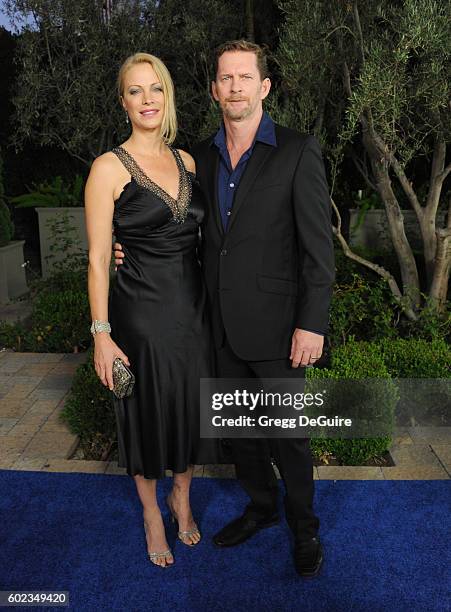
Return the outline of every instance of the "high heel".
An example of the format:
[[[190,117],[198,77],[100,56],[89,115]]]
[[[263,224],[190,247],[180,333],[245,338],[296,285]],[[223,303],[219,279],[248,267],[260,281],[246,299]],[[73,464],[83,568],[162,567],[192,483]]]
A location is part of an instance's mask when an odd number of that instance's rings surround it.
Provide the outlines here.
[[[199,543],[201,539],[201,535],[199,529],[195,523],[195,527],[191,530],[186,531],[182,531],[178,530],[178,537],[181,542],[188,546],[194,546]],[[178,528],[178,518],[174,510],[170,501],[170,496],[168,495],[166,499],[166,502],[171,515],[171,523],[177,523]],[[194,535],[198,535],[199,539],[197,542],[185,541]]]
[[[174,563],[167,563],[167,560],[173,558],[171,549],[167,549],[166,551],[162,552],[147,552],[150,561],[155,565],[164,568],[170,567]],[[166,561],[165,565],[161,565],[155,561],[162,559]],[[144,520],[144,528],[145,534],[147,537],[147,526]],[[147,538],[146,540],[146,546],[147,544]]]

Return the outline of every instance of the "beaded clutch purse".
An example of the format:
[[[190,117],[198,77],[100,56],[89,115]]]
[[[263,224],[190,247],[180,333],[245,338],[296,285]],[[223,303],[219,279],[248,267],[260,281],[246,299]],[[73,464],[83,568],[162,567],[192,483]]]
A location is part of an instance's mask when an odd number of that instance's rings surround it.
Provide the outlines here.
[[[114,361],[112,366],[113,382],[113,394],[119,399],[130,396],[133,390],[135,381],[135,377],[129,368],[124,363],[118,356]]]

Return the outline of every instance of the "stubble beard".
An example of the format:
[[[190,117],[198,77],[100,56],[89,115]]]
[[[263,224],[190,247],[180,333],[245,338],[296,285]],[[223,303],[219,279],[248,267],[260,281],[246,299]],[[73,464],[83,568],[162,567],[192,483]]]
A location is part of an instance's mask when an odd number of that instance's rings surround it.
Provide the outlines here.
[[[231,108],[225,103],[222,108],[223,114],[229,119],[233,121],[241,121],[251,115],[253,110],[251,104],[248,103],[246,107],[243,109],[235,111]]]

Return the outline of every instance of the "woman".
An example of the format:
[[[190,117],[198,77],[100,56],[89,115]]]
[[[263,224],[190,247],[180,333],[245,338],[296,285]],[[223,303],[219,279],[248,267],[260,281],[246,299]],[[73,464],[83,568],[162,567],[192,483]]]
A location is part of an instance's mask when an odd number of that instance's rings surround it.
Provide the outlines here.
[[[173,487],[167,502],[173,517],[178,521],[179,539],[187,545],[197,544],[201,536],[191,514],[189,493],[194,463],[201,463],[199,432],[199,378],[210,376],[209,332],[205,315],[205,294],[197,257],[198,230],[204,214],[202,195],[194,179],[195,165],[191,156],[172,147],[177,128],[173,84],[166,66],[156,56],[138,52],[123,63],[118,76],[119,98],[132,129],[131,136],[120,146],[94,160],[86,187],[86,213],[89,248],[88,285],[92,319],[96,321],[94,339],[94,360],[96,372],[104,385],[113,388],[112,363],[117,356],[133,371],[136,381],[131,396],[115,402],[118,431],[119,462],[135,480],[142,506],[149,559],[156,565],[167,567],[175,562],[166,540],[164,525],[156,495],[157,479],[165,476],[166,468],[174,472]],[[111,223],[126,255],[126,262],[118,270],[108,309],[109,273],[112,240]]]

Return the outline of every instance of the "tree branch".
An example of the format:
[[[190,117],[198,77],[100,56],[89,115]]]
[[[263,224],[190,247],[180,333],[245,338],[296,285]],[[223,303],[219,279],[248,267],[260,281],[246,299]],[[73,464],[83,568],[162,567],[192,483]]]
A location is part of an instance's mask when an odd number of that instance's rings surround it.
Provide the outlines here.
[[[361,64],[363,65],[365,60],[364,53],[364,42],[359,13],[358,9],[357,2],[353,2],[353,9],[354,19],[358,34],[359,46],[359,52]]]
[[[333,199],[331,197],[331,204],[337,218],[337,227],[333,226],[333,231],[339,241],[345,255],[352,260],[357,262],[372,270],[385,279],[395,299],[403,311],[409,319],[414,321],[418,318],[415,312],[410,308],[406,308],[403,297],[396,280],[391,273],[381,266],[370,261],[353,252],[349,246],[341,231],[341,216],[337,207]]]
[[[439,177],[442,183],[443,182],[451,171],[451,164],[449,164],[443,171],[439,176]]]
[[[247,39],[252,42],[255,40],[254,27],[254,13],[253,0],[245,0],[245,7],[246,27],[246,31]]]
[[[343,64],[343,79],[345,90],[349,97],[353,96],[352,95],[352,90],[351,85],[349,68],[346,61]]]
[[[447,229],[451,229],[451,192],[449,195],[449,199],[447,217]]]
[[[84,164],[89,167],[91,166],[92,160],[89,160],[82,157],[75,151],[70,147],[68,147],[64,140],[56,133],[53,133],[52,136],[53,137],[60,143],[60,148],[67,152],[67,153],[80,161]]]
[[[444,173],[444,169],[446,153],[446,145],[442,137],[438,134],[435,139],[430,178],[426,207],[430,214],[435,216],[439,204],[442,185],[446,177]]]
[[[345,30],[349,33],[355,38],[355,33],[347,26],[343,25],[343,24],[338,26],[336,25],[336,21],[332,18],[334,25],[334,29],[327,33],[325,37],[324,36],[324,40],[326,40],[337,31],[341,30]]]
[[[351,158],[353,161],[357,169],[361,175],[364,179],[369,188],[376,192],[378,192],[377,186],[370,180],[368,174],[367,170],[357,157],[354,151],[352,149],[351,154]]]
[[[349,97],[351,97],[352,93],[349,68],[345,59],[343,62],[343,82],[344,88]],[[338,26],[336,22],[335,16],[331,12],[331,20],[334,27],[332,31],[327,34],[326,39],[333,34],[339,30],[344,29],[348,31],[355,37],[355,35],[349,27],[342,25]],[[337,42],[341,57],[345,56],[344,55],[343,50],[343,42],[342,38],[339,34],[337,37]]]
[[[440,229],[436,230],[437,242],[437,246],[433,279],[431,285],[429,296],[435,301],[438,312],[442,309],[446,298],[451,257],[451,226],[444,229]]]
[[[412,207],[416,213],[419,220],[423,217],[423,209],[412,186],[412,184],[408,179],[401,165],[382,138],[375,132],[373,132],[372,136],[379,150],[393,169]]]
[[[324,120],[325,111],[326,97],[322,96],[320,101],[317,115],[315,120],[314,127],[314,134],[318,137],[322,131]]]

